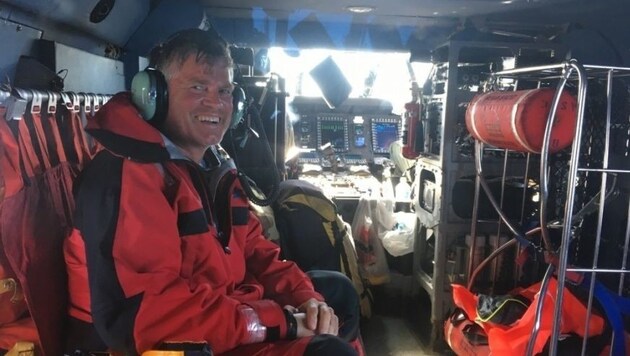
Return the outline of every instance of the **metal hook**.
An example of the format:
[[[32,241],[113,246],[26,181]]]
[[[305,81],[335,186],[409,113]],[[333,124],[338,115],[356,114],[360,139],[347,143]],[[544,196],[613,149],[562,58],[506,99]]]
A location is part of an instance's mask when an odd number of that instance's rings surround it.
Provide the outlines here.
[[[30,93],[32,98],[31,99],[31,114],[40,114],[41,112],[42,96],[38,91],[34,90],[29,90]]]
[[[63,103],[66,107],[67,109],[72,110],[72,102],[68,93],[62,92],[60,95],[62,99]]]
[[[79,112],[80,110],[80,99],[78,95],[76,93],[72,92],[67,92],[68,96],[69,95],[71,102],[71,106],[67,107],[73,112]]]
[[[83,107],[82,105],[85,114],[88,114],[92,112],[91,97],[91,95],[87,93],[78,93],[77,97],[78,96],[83,96],[84,100],[83,103]]]
[[[99,111],[102,99],[101,95],[97,94],[93,94],[94,100],[93,108],[93,112],[95,113]]]
[[[28,102],[24,97],[25,93],[20,89],[14,89],[12,93],[6,101],[6,111],[5,118],[7,121],[14,120],[21,120],[26,110]]]
[[[56,93],[51,91],[46,91],[48,99],[47,106],[47,113],[51,114],[55,114],[56,112],[57,105],[57,101],[59,98],[59,94]]]

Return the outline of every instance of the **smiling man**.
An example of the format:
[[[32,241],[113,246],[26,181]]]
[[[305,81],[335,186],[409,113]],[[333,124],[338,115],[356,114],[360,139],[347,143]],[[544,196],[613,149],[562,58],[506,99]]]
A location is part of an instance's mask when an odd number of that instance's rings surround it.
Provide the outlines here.
[[[206,59],[197,55],[188,55],[184,57],[166,58],[159,58],[166,63],[156,63],[156,67],[161,69],[168,83],[169,108],[167,117],[163,125],[158,127],[185,155],[197,162],[201,162],[205,152],[210,146],[219,144],[230,124],[232,112],[232,91],[234,87],[232,79],[231,61],[227,58],[217,58],[211,63]]]
[[[65,255],[69,281],[70,323],[67,350],[112,351],[130,355],[154,349],[164,342],[206,342],[215,353],[237,355],[356,355],[359,309],[355,289],[346,277],[332,272],[316,272],[307,276],[294,263],[280,260],[278,247],[264,238],[259,220],[248,210],[248,201],[233,169],[217,169],[230,164],[217,147],[232,122],[233,98],[232,62],[226,43],[218,36],[198,30],[185,30],[152,51],[150,60],[153,68],[134,78],[132,93],[120,93],[111,99],[88,124],[87,131],[103,146],[82,174],[76,199],[75,228],[65,243]]]

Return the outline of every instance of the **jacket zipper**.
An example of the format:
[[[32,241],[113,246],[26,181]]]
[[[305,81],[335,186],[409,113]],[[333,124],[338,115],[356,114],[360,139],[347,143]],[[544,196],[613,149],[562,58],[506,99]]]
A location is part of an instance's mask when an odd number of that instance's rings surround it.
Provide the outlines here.
[[[229,231],[226,237],[220,222],[214,210],[211,206],[216,197],[209,197],[209,192],[207,187],[205,178],[199,167],[185,160],[185,164],[188,166],[194,186],[202,201],[202,205],[207,219],[210,225],[216,229],[216,237],[223,249],[224,253],[231,254],[231,251],[229,247]]]

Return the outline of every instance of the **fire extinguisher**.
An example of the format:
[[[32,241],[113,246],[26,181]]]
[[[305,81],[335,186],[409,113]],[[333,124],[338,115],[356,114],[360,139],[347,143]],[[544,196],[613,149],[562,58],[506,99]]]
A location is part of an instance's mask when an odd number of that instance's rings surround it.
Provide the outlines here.
[[[421,99],[419,95],[419,89],[415,81],[412,85],[412,100],[404,105],[405,110],[403,123],[402,154],[406,159],[414,159],[418,157],[423,150],[424,142],[424,134],[423,125],[421,119]]]

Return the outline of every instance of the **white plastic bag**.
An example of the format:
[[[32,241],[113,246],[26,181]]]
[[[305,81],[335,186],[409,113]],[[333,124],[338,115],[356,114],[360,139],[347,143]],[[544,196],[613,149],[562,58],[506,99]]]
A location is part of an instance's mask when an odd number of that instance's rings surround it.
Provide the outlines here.
[[[395,219],[396,223],[392,230],[384,232],[383,234],[379,234],[384,248],[390,254],[395,257],[405,255],[414,251],[416,216],[415,213],[398,212],[393,214]]]
[[[390,276],[385,253],[379,235],[391,229],[395,224],[395,220],[393,212],[394,201],[390,199],[374,198],[361,197],[356,210],[352,224],[352,234],[355,240],[355,245],[362,273],[371,285],[377,285],[389,282]]]

